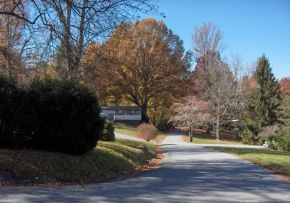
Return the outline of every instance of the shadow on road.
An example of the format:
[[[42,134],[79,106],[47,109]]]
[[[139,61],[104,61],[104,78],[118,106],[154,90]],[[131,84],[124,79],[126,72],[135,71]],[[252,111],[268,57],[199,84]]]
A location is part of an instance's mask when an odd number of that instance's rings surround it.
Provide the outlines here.
[[[144,172],[140,176],[118,182],[101,184],[88,185],[84,187],[33,188],[6,188],[0,189],[0,202],[3,203],[8,200],[11,202],[39,203],[52,202],[57,203],[78,202],[82,203],[101,202],[192,202],[196,201],[201,202],[210,202],[214,203],[221,202],[274,202],[290,201],[290,184],[254,165],[230,155],[196,146],[168,143],[160,145],[165,153],[165,159],[160,169]]]

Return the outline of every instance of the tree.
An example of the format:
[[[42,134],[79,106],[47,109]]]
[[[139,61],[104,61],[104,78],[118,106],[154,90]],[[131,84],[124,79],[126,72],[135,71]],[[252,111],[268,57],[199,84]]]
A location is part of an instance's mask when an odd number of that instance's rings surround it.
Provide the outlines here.
[[[183,98],[182,97],[181,101],[172,105],[172,116],[171,116],[169,121],[173,123],[174,126],[179,127],[189,127],[190,129],[196,127],[202,127],[207,125],[212,119],[212,118],[209,105],[204,101],[200,100],[194,96],[188,96]]]
[[[241,81],[237,72],[238,67],[230,67],[228,64],[221,61],[217,61],[208,71],[207,78],[207,82],[205,86],[204,91],[200,93],[200,97],[207,102],[211,109],[213,114],[216,130],[216,139],[220,139],[219,130],[220,132],[220,125],[223,121],[227,121],[232,119],[236,119],[239,113],[243,107],[243,88],[241,84]]]
[[[216,52],[208,51],[205,55],[200,57],[196,59],[196,65],[194,70],[191,74],[189,86],[189,94],[195,95],[199,95],[200,93],[204,92],[206,87],[209,82],[210,68],[214,66],[214,63],[216,63],[216,61],[221,61],[220,55]]]
[[[290,77],[285,77],[287,78],[282,78],[279,82],[280,90],[282,94],[283,98],[282,109],[282,123],[283,121],[282,129],[282,133],[284,133],[284,135],[289,135],[290,137]]]
[[[26,46],[28,45],[30,36],[24,32],[25,24],[20,20],[11,16],[7,15],[0,15],[0,66],[1,72],[7,75],[11,78],[19,78],[21,74],[23,74],[24,69],[24,65]],[[5,1],[0,3],[0,9],[11,9],[13,6],[13,1]]]
[[[100,51],[95,51],[97,60],[100,54],[103,60],[104,65],[94,67],[102,74],[99,79],[103,81],[106,88],[110,93],[107,95],[112,95],[116,98],[121,98],[131,102],[138,106],[142,109],[142,120],[148,122],[148,117],[147,112],[150,104],[155,100],[159,99],[161,95],[165,95],[169,97],[177,96],[181,94],[183,81],[187,74],[190,66],[190,53],[184,53],[182,42],[163,22],[152,19],[145,19],[141,21],[137,21],[133,24],[123,24],[116,29],[108,40],[100,47]],[[96,64],[94,61],[89,64]]]
[[[193,36],[193,51],[197,65],[191,75],[191,81],[189,89],[189,94],[198,96],[202,100],[206,101],[210,109],[216,128],[216,138],[220,140],[219,130],[220,132],[220,124],[225,121],[235,118],[236,119],[239,111],[242,109],[243,103],[243,89],[240,71],[244,68],[239,58],[236,58],[231,65],[222,60],[221,55],[224,47],[222,43],[222,31],[215,25],[209,22],[204,24],[200,27],[195,28]]]
[[[250,75],[245,75],[242,79],[242,84],[244,92],[244,96],[246,97],[245,99],[246,103],[250,98],[253,93],[258,89],[258,85],[256,80],[254,76],[255,75],[248,76]]]
[[[286,78],[282,78],[279,82],[280,90],[283,95],[290,95],[290,77],[284,77]]]
[[[84,50],[87,45],[94,40],[101,40],[107,37],[111,31],[123,22],[127,22],[135,18],[138,12],[155,12],[156,10],[154,3],[155,0],[109,0],[105,1],[101,0],[70,0],[62,1],[40,0],[15,0],[10,8],[1,8],[0,14],[12,17],[21,20],[35,29],[34,36],[38,45],[37,49],[39,53],[42,47],[43,50],[42,59],[49,60],[53,57],[56,50],[58,50],[63,58],[62,62],[65,66],[66,70],[63,77],[70,79],[79,79],[80,75],[79,69]],[[28,15],[24,10],[29,10],[33,15]],[[11,0],[3,0],[0,4],[4,4]],[[134,15],[132,11],[136,12]]]
[[[193,43],[193,50],[194,56],[196,60],[207,55],[210,57],[212,55],[208,55],[208,53],[215,53],[220,54],[224,48],[224,46],[221,42],[221,41],[223,37],[222,31],[215,25],[210,22],[206,22],[208,23],[204,23],[201,27],[195,27],[194,29],[194,33],[192,37]]]
[[[244,120],[245,124],[250,131],[251,131],[256,137],[263,127],[270,126],[281,123],[280,119],[281,113],[281,97],[279,89],[279,85],[272,72],[269,61],[265,55],[259,58],[257,64],[256,69],[254,75],[257,82],[258,86],[257,90],[252,95],[248,105],[247,111],[244,116]]]
[[[194,32],[192,37],[193,43],[193,54],[195,59],[196,65],[194,70],[191,75],[191,81],[189,84],[189,94],[199,94],[199,92],[202,92],[207,82],[209,69],[215,61],[220,60],[220,56],[224,48],[222,41],[223,35],[221,30],[215,25],[210,22],[206,22],[202,26],[194,28]]]
[[[283,115],[282,116],[282,120],[283,124],[282,126],[282,130],[284,134],[285,135],[289,135],[290,137],[290,95],[285,95],[283,99],[282,108]]]

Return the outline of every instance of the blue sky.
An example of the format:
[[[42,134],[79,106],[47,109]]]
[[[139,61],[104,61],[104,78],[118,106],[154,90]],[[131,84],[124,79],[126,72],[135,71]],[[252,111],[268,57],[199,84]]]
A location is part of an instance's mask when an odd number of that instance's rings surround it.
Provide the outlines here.
[[[191,38],[194,26],[199,26],[206,22],[210,21],[220,27],[224,34],[223,42],[226,46],[223,55],[229,58],[234,55],[239,55],[247,65],[252,65],[260,55],[265,54],[269,59],[275,76],[280,79],[283,77],[290,76],[290,0],[159,0],[159,11],[165,13],[166,17],[154,16],[147,15],[141,17],[152,17],[164,20],[167,25],[175,34],[179,35],[184,42],[184,46],[187,51],[192,48],[192,42]]]

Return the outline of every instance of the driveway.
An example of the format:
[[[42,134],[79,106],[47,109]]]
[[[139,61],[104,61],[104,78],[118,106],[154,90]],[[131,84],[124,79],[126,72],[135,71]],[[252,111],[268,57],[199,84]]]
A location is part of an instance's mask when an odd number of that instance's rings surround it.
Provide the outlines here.
[[[290,183],[284,181],[277,176],[273,175],[258,167],[234,156],[205,148],[201,146],[184,143],[179,135],[170,134],[162,143],[162,148],[165,154],[165,158],[159,170],[148,171],[133,178],[109,183],[93,184],[84,187],[74,186],[70,186],[51,188],[4,188],[0,189],[0,202],[3,203],[42,203],[46,202],[57,203],[88,203],[111,202],[130,202],[134,203],[145,202],[161,202],[188,203],[201,202],[205,203],[236,202],[290,202]]]

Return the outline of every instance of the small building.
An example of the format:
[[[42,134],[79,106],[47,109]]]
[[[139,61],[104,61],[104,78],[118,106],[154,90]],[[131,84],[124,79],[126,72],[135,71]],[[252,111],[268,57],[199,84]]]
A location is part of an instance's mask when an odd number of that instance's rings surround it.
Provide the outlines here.
[[[113,121],[141,121],[141,108],[140,108],[136,106],[101,106],[100,109],[100,113],[101,117],[106,118]]]

